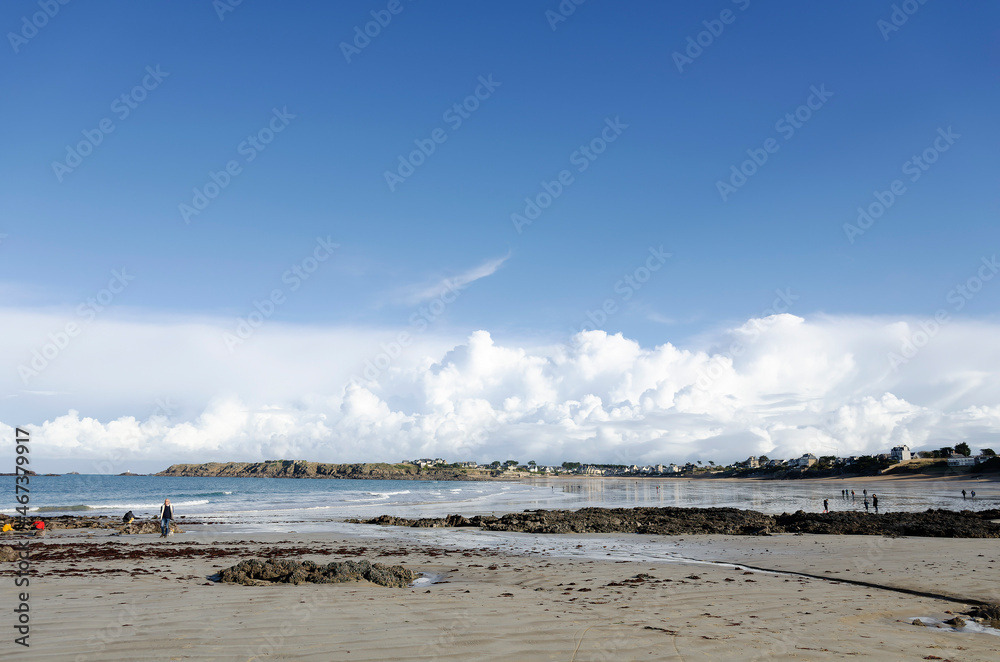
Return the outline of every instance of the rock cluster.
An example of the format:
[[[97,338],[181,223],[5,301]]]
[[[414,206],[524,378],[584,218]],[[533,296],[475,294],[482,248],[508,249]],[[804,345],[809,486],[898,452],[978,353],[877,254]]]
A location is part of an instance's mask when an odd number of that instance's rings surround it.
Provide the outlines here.
[[[271,558],[265,560],[253,558],[243,561],[221,572],[219,582],[247,585],[271,585],[277,583],[339,583],[366,580],[382,586],[401,588],[410,585],[416,578],[416,574],[401,565],[388,566],[367,561],[352,561],[334,562],[324,565],[320,565],[308,560],[300,562],[287,559]]]
[[[20,558],[18,552],[12,547],[8,546],[0,547],[0,562],[17,562]]]
[[[978,623],[1000,629],[1000,604],[991,604],[974,607],[970,610],[969,615]]]
[[[962,538],[1000,538],[1000,525],[989,521],[1000,516],[997,511],[964,511],[930,510],[920,513],[886,513],[879,515],[855,512],[811,513],[800,511],[791,514],[769,515],[755,511],[730,508],[584,508],[576,511],[556,510],[532,510],[500,516],[478,516],[467,518],[457,514],[442,518],[407,519],[384,515],[369,520],[347,520],[351,522],[392,526],[427,527],[477,527],[483,530],[536,533],[631,533],[669,535],[710,534],[743,535],[765,535],[783,533],[943,537]]]

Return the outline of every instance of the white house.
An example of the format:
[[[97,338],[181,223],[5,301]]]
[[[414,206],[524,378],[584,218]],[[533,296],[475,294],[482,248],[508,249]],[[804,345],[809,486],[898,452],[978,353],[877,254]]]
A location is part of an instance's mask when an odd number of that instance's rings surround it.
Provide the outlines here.
[[[789,466],[801,467],[805,468],[811,466],[817,462],[817,458],[808,452],[800,457],[789,461]]]
[[[891,448],[890,458],[899,462],[909,461],[911,458],[911,453],[907,445],[901,445]]]
[[[947,466],[973,466],[977,464],[979,458],[973,457],[958,456],[960,457],[949,457],[947,460]]]

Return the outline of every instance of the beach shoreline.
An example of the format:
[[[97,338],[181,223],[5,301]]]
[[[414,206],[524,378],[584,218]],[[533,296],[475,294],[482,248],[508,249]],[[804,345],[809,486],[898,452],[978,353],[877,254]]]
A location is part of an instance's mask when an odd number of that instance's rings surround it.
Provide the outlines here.
[[[536,551],[524,554],[449,544],[447,529],[432,543],[397,538],[308,533],[184,533],[162,542],[154,536],[114,537],[107,532],[75,530],[33,542],[35,575],[31,583],[33,651],[41,659],[112,660],[176,659],[415,660],[633,660],[706,658],[720,660],[775,659],[822,660],[844,656],[905,660],[927,659],[991,660],[1000,655],[1000,636],[942,627],[915,627],[909,620],[920,617],[933,625],[969,609],[973,601],[997,602],[996,590],[983,579],[996,571],[995,541],[832,536],[786,535],[757,538],[734,536],[656,536],[651,542],[675,553],[675,560],[601,560],[598,550],[616,545],[636,550],[651,537],[615,534],[580,536],[592,552],[582,557],[550,552],[541,538]],[[362,559],[405,566],[437,582],[397,590],[366,583],[244,586],[215,583],[212,575],[244,559],[272,556],[320,562]],[[949,599],[906,594],[893,589],[927,588],[929,578]],[[881,588],[845,583],[853,579],[886,585]]]

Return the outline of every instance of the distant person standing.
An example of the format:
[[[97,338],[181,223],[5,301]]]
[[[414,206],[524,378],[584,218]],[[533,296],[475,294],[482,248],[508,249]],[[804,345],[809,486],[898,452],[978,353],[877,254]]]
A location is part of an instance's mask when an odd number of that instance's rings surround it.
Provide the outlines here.
[[[856,499],[856,494],[854,490],[851,490],[851,496],[852,500]]]
[[[866,496],[864,499],[864,507],[866,512],[870,511],[869,510],[869,502]]]
[[[823,500],[824,513],[826,513],[829,511],[828,500],[826,499]]]
[[[975,490],[972,490],[971,493],[971,498],[974,499],[976,495]]]
[[[873,494],[872,497],[872,503],[876,514],[878,514],[878,500],[877,495]]]
[[[167,537],[170,531],[170,522],[174,517],[174,512],[168,497],[161,506],[159,514],[159,518],[161,523],[161,538]]]
[[[963,500],[966,500],[967,496],[966,496],[967,494],[965,489],[963,489],[962,492]]]

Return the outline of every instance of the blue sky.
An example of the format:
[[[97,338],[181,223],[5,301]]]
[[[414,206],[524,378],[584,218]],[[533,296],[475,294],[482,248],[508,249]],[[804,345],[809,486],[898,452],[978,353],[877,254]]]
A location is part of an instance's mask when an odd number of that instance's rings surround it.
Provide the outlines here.
[[[0,76],[5,88],[0,235],[0,293],[4,307],[22,314],[72,310],[105,286],[114,268],[135,276],[104,319],[167,324],[192,319],[228,325],[278,286],[287,297],[269,319],[307,332],[332,328],[407,330],[412,314],[446,278],[468,284],[433,324],[435,334],[460,337],[486,329],[498,344],[563,343],[609,298],[616,307],[600,327],[646,347],[690,343],[767,314],[777,290],[795,293],[794,316],[927,317],[996,250],[997,178],[997,7],[991,3],[925,3],[886,38],[878,22],[891,20],[892,2],[765,3],[754,0],[674,3],[586,1],[553,28],[545,12],[558,11],[559,2],[425,3],[400,0],[401,11],[347,62],[342,49],[388,2],[243,3],[220,16],[212,3],[69,3],[27,39],[11,38],[40,7],[34,2],[4,2],[0,15],[8,43]],[[510,218],[565,169],[574,180],[532,224],[517,232]],[[853,244],[843,229],[898,178],[907,189]],[[241,170],[205,209],[185,223],[179,208],[233,159]],[[293,292],[281,275],[311,255],[317,236],[339,244],[336,255]],[[384,174],[439,128],[446,137],[410,177],[390,190]],[[770,139],[778,149],[725,201],[716,185]],[[115,127],[72,172],[54,173],[54,165],[108,117]],[[615,285],[661,247],[672,257],[626,300]],[[992,322],[1000,288],[985,287],[962,308],[960,320]],[[626,127],[581,173],[570,159],[614,121]],[[903,170],[906,161],[932,147],[941,130],[956,136],[915,182]],[[288,124],[250,162],[240,143],[267,126],[278,108]],[[497,83],[456,128],[444,113],[476,92],[480,77]],[[808,101],[815,88],[831,93],[793,133],[775,125]],[[701,34],[706,47],[679,72],[674,56]],[[151,88],[124,118],[119,101],[145,78]],[[33,410],[41,422],[72,406],[73,396]],[[39,343],[8,344],[10,371]],[[141,415],[136,407],[95,408],[94,414]],[[705,21],[721,33],[707,40]],[[5,423],[19,410],[6,406]]]

